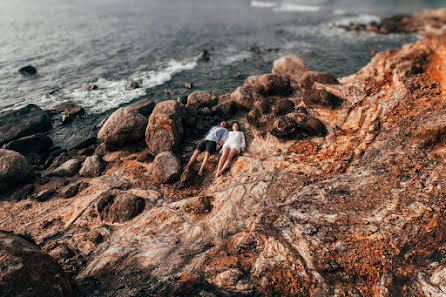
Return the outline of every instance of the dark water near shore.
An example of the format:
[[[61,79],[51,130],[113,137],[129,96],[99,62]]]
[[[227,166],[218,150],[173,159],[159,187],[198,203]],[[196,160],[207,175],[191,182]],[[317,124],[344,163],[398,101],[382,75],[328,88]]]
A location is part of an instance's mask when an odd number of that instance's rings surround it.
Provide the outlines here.
[[[174,1],[168,0],[132,0],[126,1],[106,0],[41,0],[37,1],[15,0],[1,0],[0,8],[0,109],[18,108],[32,102],[47,109],[69,98],[87,109],[89,116],[63,129],[55,123],[52,137],[59,143],[69,143],[93,133],[92,126],[112,109],[144,95],[157,100],[175,99],[179,95],[186,95],[192,92],[184,87],[185,81],[191,81],[196,89],[204,89],[219,94],[232,91],[249,75],[270,72],[272,60],[287,54],[294,53],[302,55],[310,69],[331,72],[338,76],[344,76],[355,72],[370,61],[369,53],[372,49],[378,51],[399,46],[417,39],[417,35],[380,35],[364,32],[345,32],[334,24],[354,22],[366,22],[397,13],[410,13],[426,8],[441,7],[444,1],[328,0],[307,1],[191,0]],[[34,65],[40,73],[34,78],[24,78],[16,70],[28,64]],[[210,62],[201,62],[198,58],[201,48],[207,48],[211,56]],[[130,90],[126,87],[135,80],[142,84],[142,89]],[[93,82],[100,88],[92,93],[86,90]],[[311,57],[305,55],[312,50],[318,55]],[[234,73],[242,73],[235,79]]]

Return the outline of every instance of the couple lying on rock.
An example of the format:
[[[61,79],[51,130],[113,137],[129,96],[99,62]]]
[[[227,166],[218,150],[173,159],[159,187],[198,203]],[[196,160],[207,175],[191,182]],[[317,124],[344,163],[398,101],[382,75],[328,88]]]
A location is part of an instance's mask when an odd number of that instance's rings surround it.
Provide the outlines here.
[[[213,126],[207,133],[203,140],[199,143],[185,169],[186,169],[195,162],[200,153],[205,152],[205,155],[201,166],[198,175],[202,176],[204,168],[208,161],[210,154],[214,153],[222,148],[222,152],[215,175],[217,177],[221,175],[230,165],[233,158],[236,154],[244,151],[246,147],[245,138],[243,132],[239,131],[239,127],[237,123],[232,124],[232,131],[227,130],[227,121],[222,121],[219,126]]]

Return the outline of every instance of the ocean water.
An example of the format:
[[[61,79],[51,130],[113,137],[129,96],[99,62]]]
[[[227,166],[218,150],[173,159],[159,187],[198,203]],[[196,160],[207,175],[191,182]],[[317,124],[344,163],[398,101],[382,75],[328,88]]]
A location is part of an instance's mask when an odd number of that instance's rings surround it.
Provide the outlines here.
[[[32,102],[48,110],[61,101],[72,100],[85,108],[89,116],[98,119],[115,108],[143,96],[159,101],[188,95],[191,91],[183,86],[185,82],[191,81],[196,89],[203,89],[219,94],[232,91],[249,75],[271,72],[271,62],[284,55],[294,53],[302,55],[310,69],[330,72],[338,76],[344,76],[355,72],[368,63],[370,49],[378,51],[399,46],[417,39],[418,35],[381,35],[365,32],[346,32],[335,25],[353,22],[367,22],[398,13],[410,13],[427,8],[441,7],[444,1],[398,0],[232,0],[136,0],[121,1],[112,0],[0,0],[0,110],[18,108]],[[17,70],[29,64],[39,69],[36,77],[22,77]],[[209,50],[211,60],[204,62],[198,58],[202,48]],[[141,89],[131,90],[127,87],[134,80],[142,85]],[[63,139],[67,135],[60,131],[55,132],[54,138]],[[90,84],[96,84],[99,90],[87,91]],[[305,54],[314,51],[317,55],[311,58]],[[86,121],[82,127],[91,125],[95,121]]]

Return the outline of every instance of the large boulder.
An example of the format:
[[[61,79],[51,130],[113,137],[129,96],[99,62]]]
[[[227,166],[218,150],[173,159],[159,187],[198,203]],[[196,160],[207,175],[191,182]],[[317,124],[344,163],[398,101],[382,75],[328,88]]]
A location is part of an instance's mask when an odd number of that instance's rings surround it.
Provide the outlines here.
[[[164,151],[176,150],[181,141],[183,136],[182,119],[181,106],[174,100],[170,100],[161,102],[156,105],[150,117],[145,134],[145,138],[148,149],[151,154],[156,155]]]
[[[165,151],[157,155],[154,160],[152,166],[152,175],[157,183],[169,183],[175,181],[180,176],[182,167],[181,166],[181,161],[173,153],[169,151]]]
[[[5,147],[3,148],[16,151],[26,156],[32,154],[42,154],[46,155],[49,153],[49,149],[53,143],[51,139],[46,135],[42,133],[38,133],[30,136],[26,136],[12,141],[3,146]]]
[[[24,156],[17,152],[10,150],[0,149],[0,190],[6,186],[10,187],[14,185],[27,182],[31,180],[34,176],[33,170]]]
[[[91,177],[96,177],[101,175],[102,171],[104,168],[104,162],[100,156],[96,155],[92,155],[94,156],[87,157],[83,164],[82,168],[80,169],[79,174],[80,176]]]
[[[127,146],[136,142],[138,142],[144,139],[144,135],[147,124],[147,118],[131,109],[124,107],[122,107],[111,114],[98,133],[98,137],[105,145],[107,149],[116,149],[123,146]]]
[[[211,95],[211,94],[205,91],[198,90],[193,92],[187,97],[187,105],[185,106],[193,106],[196,108],[207,107],[211,107],[217,104],[218,100],[218,99],[215,95]]]
[[[0,145],[6,143],[24,136],[27,136],[38,132],[42,132],[48,130],[50,126],[49,116],[39,107],[33,104],[30,104],[20,109],[1,112],[0,115]]]
[[[247,78],[244,83],[244,86],[251,86],[254,93],[260,95],[264,96],[281,95],[289,95],[291,91],[290,83],[288,78],[273,74],[262,74],[264,75],[252,76]]]
[[[96,208],[102,220],[107,221],[113,223],[117,222],[121,223],[129,220],[140,214],[145,208],[145,201],[141,198],[132,194],[121,191],[116,190],[112,190],[102,194],[96,206]]]
[[[272,69],[273,74],[279,75],[297,81],[305,74],[309,71],[303,60],[300,56],[296,55],[289,55],[276,60],[273,64],[273,71]]]
[[[238,87],[236,90],[235,89],[231,95],[231,100],[240,106],[248,110],[252,108],[254,100],[253,95],[253,91],[252,86],[246,85]]]
[[[54,297],[58,296],[63,297],[69,297],[75,295],[72,285],[69,279],[53,258],[43,252],[36,244],[25,238],[5,231],[0,231],[0,296],[19,296],[23,297],[44,296]]]

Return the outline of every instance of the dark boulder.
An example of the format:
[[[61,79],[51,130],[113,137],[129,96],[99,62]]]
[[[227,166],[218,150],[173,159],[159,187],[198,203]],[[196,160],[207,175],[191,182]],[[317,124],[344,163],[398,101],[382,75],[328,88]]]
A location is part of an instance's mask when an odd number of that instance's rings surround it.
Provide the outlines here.
[[[53,258],[46,254],[33,242],[18,235],[0,230],[0,296],[15,296],[28,297],[37,296],[60,297],[70,297],[75,295],[71,282],[64,272]]]
[[[141,87],[139,83],[140,82],[134,81],[132,82],[131,82],[128,88],[131,89],[136,89]]]
[[[22,74],[24,76],[32,76],[37,74],[37,69],[34,67],[30,65],[23,67],[18,70],[20,74]]]
[[[44,132],[50,128],[50,122],[48,114],[34,104],[30,104],[20,109],[1,112],[0,115],[0,145],[25,136],[40,132]]]
[[[74,103],[70,101],[65,101],[67,102],[63,102],[54,106],[53,109],[59,112],[64,112],[66,115],[71,116],[77,116],[83,114],[85,111],[82,107],[77,105]]]
[[[297,139],[308,138],[306,137],[322,136],[326,134],[326,129],[323,123],[317,119],[311,116],[298,112],[294,112],[283,116],[278,117],[273,123],[270,129],[270,133],[274,136],[282,140]]]
[[[281,115],[286,114],[294,110],[294,103],[291,101],[287,99],[283,99],[276,102],[275,103],[273,107],[273,111],[275,115]]]
[[[327,108],[336,108],[340,106],[343,102],[343,99],[335,95],[324,90],[310,89],[306,89],[303,96],[303,102],[304,102],[306,106],[312,107]]]
[[[113,223],[117,222],[121,223],[129,220],[140,214],[145,208],[145,201],[141,198],[132,194],[121,191],[115,190],[111,190],[113,191],[106,192],[102,194],[98,202],[96,207],[99,214],[102,220]]]
[[[71,149],[78,150],[90,147],[90,146],[95,145],[97,144],[98,140],[97,138],[93,136],[94,137],[90,137],[75,144]]]
[[[327,72],[308,71],[308,72],[303,75],[299,82],[304,88],[311,88],[315,82],[318,82],[324,84],[339,84],[339,81],[331,74]]]
[[[51,139],[46,135],[42,133],[38,133],[30,136],[26,136],[12,141],[3,146],[5,147],[3,148],[16,151],[26,156],[31,154],[46,155],[49,153],[49,150],[53,143]]]

